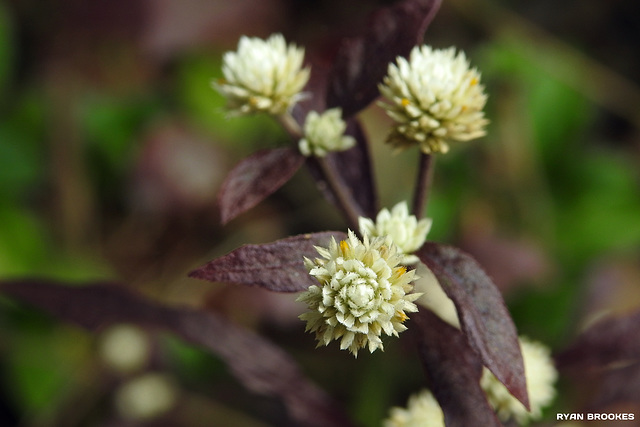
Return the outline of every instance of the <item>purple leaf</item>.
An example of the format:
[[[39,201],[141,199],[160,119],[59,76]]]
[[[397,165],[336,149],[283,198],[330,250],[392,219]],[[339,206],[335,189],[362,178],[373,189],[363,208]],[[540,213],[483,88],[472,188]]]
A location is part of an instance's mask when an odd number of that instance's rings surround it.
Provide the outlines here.
[[[601,320],[592,326],[578,337],[569,347],[556,356],[556,361],[560,368],[578,369],[582,372],[592,368],[603,368],[611,364],[640,359],[640,340],[637,333],[640,329],[640,310],[630,315],[622,317],[613,317]]]
[[[368,143],[361,126],[357,120],[353,119],[348,121],[347,134],[353,136],[357,142],[356,146],[346,151],[329,153],[326,158],[329,167],[333,169],[340,180],[349,191],[360,216],[375,217],[378,211],[378,200],[373,175],[373,170]],[[321,170],[317,163],[312,158],[308,162],[308,166],[312,175],[317,182],[322,182],[323,178]],[[327,185],[320,185],[319,187],[325,198],[336,205],[336,197]]]
[[[308,274],[303,262],[303,256],[311,258],[316,256],[317,252],[314,246],[327,246],[332,236],[337,240],[342,240],[346,238],[346,234],[341,232],[319,232],[321,233],[306,234],[290,237],[266,244],[252,245],[245,245],[224,256],[213,260],[190,273],[190,277],[211,281],[257,286],[276,292],[296,292],[303,291],[318,281]]]
[[[601,372],[601,378],[596,387],[590,389],[596,393],[587,407],[587,412],[607,412],[621,405],[636,404],[640,403],[640,363],[634,363],[630,365],[607,369]],[[580,377],[578,381],[593,377],[583,373]]]
[[[352,425],[337,405],[320,389],[305,377],[294,360],[279,348],[265,339],[210,312],[191,309],[166,307],[133,294],[121,287],[107,284],[88,284],[82,287],[71,287],[45,281],[25,281],[0,282],[0,290],[9,296],[34,306],[50,314],[93,331],[115,323],[135,323],[173,333],[190,343],[205,348],[225,361],[238,380],[246,387],[254,392],[282,399],[296,425],[320,427],[329,425],[344,426]]]
[[[442,0],[404,0],[392,6],[380,9],[371,16],[369,25],[364,36],[345,41],[338,52],[329,80],[327,95],[327,108],[342,107],[345,117],[350,117],[364,108],[379,95],[377,86],[382,80],[387,70],[388,64],[400,56],[407,56],[413,47],[421,42],[427,27],[434,17]]]
[[[420,307],[420,311],[412,316],[417,331],[419,355],[433,392],[445,415],[445,423],[447,427],[466,427],[470,426],[501,427],[501,423],[497,419],[493,410],[489,404],[479,382],[482,372],[482,364],[478,358],[476,353],[470,346],[463,332],[449,325],[427,309]]]
[[[226,223],[232,219],[256,205],[283,185],[294,175],[304,162],[305,157],[299,153],[297,149],[292,147],[261,150],[242,160],[229,172],[219,192],[218,197],[222,223]]]
[[[506,386],[510,393],[528,407],[529,403],[523,362],[516,329],[499,291],[492,281],[473,258],[457,248],[431,242],[427,242],[416,254],[424,264],[430,268],[447,294],[453,301],[457,309],[462,327],[471,345],[477,352],[485,366]]]
[[[630,405],[634,408],[640,401],[640,341],[637,336],[640,325],[640,310],[628,315],[617,317],[610,317],[599,321],[580,334],[575,341],[555,357],[558,367],[574,382],[573,386],[585,395],[582,400],[587,402],[585,410],[589,412],[606,412]]]

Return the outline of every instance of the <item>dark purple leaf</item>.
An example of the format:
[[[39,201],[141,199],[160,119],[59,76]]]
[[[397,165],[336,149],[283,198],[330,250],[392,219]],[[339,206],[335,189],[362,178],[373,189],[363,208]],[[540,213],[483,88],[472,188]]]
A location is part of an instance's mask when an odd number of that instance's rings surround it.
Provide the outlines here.
[[[634,403],[636,406],[640,401],[640,363],[634,363],[627,366],[607,369],[602,372],[602,377],[597,387],[593,388],[595,395],[587,408],[587,412],[604,412],[616,405]]]
[[[640,310],[627,316],[606,318],[600,321],[581,334],[570,346],[556,356],[556,362],[560,368],[576,369],[583,371],[592,368],[603,368],[614,363],[622,363],[634,360],[640,360],[640,341],[638,333],[640,329]]]
[[[454,247],[427,242],[416,254],[424,264],[430,268],[447,294],[453,301],[457,309],[462,327],[472,347],[476,350],[485,366],[505,385],[512,395],[523,403],[525,407],[529,406],[523,362],[516,329],[499,291],[492,281],[474,259],[459,249]]]
[[[188,308],[174,308],[161,305],[133,294],[121,287],[107,284],[97,284],[79,287],[70,287],[50,282],[26,280],[0,283],[0,290],[7,295],[36,307],[52,315],[90,330],[95,330],[116,323],[134,323],[168,331],[195,345],[205,348],[225,361],[238,380],[251,391],[282,399],[291,416],[299,425],[321,427],[330,425],[347,426],[352,425],[336,404],[320,389],[305,377],[293,359],[269,341],[212,313]]]
[[[305,157],[292,147],[261,150],[242,160],[230,171],[221,188],[218,197],[222,222],[226,223],[240,214],[253,207],[282,186],[294,175],[304,162]]]
[[[339,51],[330,76],[327,91],[327,108],[342,107],[345,117],[350,117],[364,108],[379,95],[377,86],[382,80],[387,70],[388,64],[400,56],[407,56],[414,46],[421,43],[427,27],[434,17],[442,0],[404,0],[392,6],[380,9],[372,15],[365,35],[359,38],[346,40]]]
[[[470,346],[463,332],[449,325],[427,309],[420,307],[420,311],[412,316],[417,331],[419,355],[433,392],[443,410],[447,427],[466,427],[470,426],[497,427],[501,426],[486,398],[485,394],[479,384],[482,371],[482,365],[476,353]]]
[[[303,256],[312,258],[318,255],[314,246],[327,246],[332,236],[337,240],[342,240],[346,238],[346,234],[341,232],[319,232],[321,233],[305,234],[279,240],[268,244],[250,245],[245,245],[224,256],[213,260],[190,273],[190,277],[211,281],[257,286],[276,292],[296,292],[303,291],[318,281],[308,274],[303,262]]]
[[[329,153],[326,158],[329,167],[333,169],[339,179],[349,191],[360,216],[369,217],[376,217],[378,210],[377,192],[375,186],[368,143],[361,126],[357,120],[348,120],[347,134],[352,136],[357,140],[357,145],[351,149],[345,151]],[[320,167],[313,159],[309,159],[308,164],[311,173],[316,181],[322,183],[319,187],[325,198],[336,205],[336,197],[328,186],[324,184],[324,179]]]

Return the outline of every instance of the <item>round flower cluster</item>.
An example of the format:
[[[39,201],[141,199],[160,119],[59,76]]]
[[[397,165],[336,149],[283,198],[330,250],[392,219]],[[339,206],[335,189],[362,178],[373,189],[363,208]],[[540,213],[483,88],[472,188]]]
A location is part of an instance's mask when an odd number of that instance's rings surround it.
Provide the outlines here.
[[[425,389],[417,394],[411,396],[408,402],[407,408],[395,407],[390,410],[388,418],[384,420],[383,427],[445,427],[444,414],[438,403],[430,391]]]
[[[409,255],[420,248],[426,240],[427,235],[431,227],[432,223],[431,219],[426,218],[419,221],[414,215],[409,215],[406,202],[402,202],[395,205],[390,212],[386,207],[378,213],[375,223],[371,219],[359,217],[359,226],[361,234],[366,234],[372,237],[389,235],[393,242],[403,254],[402,264],[413,264],[419,261],[415,255]]]
[[[242,36],[236,52],[228,52],[224,54],[222,70],[225,78],[213,82],[213,86],[227,99],[227,106],[231,113],[240,114],[247,114],[255,112],[265,112],[277,115],[285,113],[302,97],[301,92],[309,79],[310,73],[308,68],[302,68],[304,56],[304,49],[292,45],[288,45],[281,34],[275,34],[266,40]]]
[[[324,157],[328,152],[343,151],[348,149],[354,146],[356,141],[353,137],[344,135],[346,125],[341,116],[341,108],[334,108],[328,110],[321,114],[314,111],[309,112],[305,120],[304,129],[304,138],[299,141],[299,148],[301,153],[306,156],[311,156]]]
[[[350,229],[347,238],[338,244],[333,238],[328,248],[315,247],[321,257],[314,260],[303,259],[310,274],[318,280],[319,284],[311,286],[297,298],[306,303],[310,310],[299,317],[307,322],[306,330],[315,333],[319,345],[327,345],[333,340],[340,340],[340,349],[347,349],[356,356],[360,349],[366,347],[372,352],[379,348],[383,350],[382,333],[395,336],[407,329],[403,322],[408,319],[406,312],[417,312],[417,306],[413,303],[421,294],[409,293],[413,287],[411,282],[418,277],[399,263],[403,257],[389,237],[378,237],[371,240],[365,235],[362,242]]]
[[[379,86],[381,93],[391,103],[381,103],[387,114],[397,122],[388,138],[389,143],[401,149],[417,143],[424,153],[447,152],[449,148],[448,141],[467,141],[485,135],[484,127],[489,122],[484,116],[483,110],[487,97],[481,84],[479,71],[471,68],[463,52],[456,53],[454,48],[439,50],[425,45],[415,47],[410,54],[409,59],[398,57],[395,64],[389,64],[387,75]]]
[[[539,419],[542,414],[542,408],[551,403],[556,393],[554,385],[558,375],[548,348],[541,343],[531,340],[526,337],[520,337],[520,342],[524,365],[531,412],[527,411],[523,404],[510,394],[506,387],[485,367],[480,383],[486,394],[489,402],[496,411],[499,418],[503,421],[513,418],[521,425],[525,425],[531,420]]]

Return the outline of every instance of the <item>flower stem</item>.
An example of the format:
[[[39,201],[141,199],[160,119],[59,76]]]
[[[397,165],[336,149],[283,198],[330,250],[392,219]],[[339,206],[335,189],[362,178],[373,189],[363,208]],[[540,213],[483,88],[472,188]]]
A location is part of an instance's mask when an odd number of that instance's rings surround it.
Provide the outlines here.
[[[285,113],[277,117],[279,122],[283,127],[292,137],[295,140],[302,138],[302,130],[297,122],[290,113]]]
[[[433,175],[432,171],[433,157],[429,154],[421,153],[419,163],[413,201],[413,214],[419,219],[423,217],[428,197],[429,190],[431,186],[432,176]]]
[[[325,157],[315,157],[309,157],[308,161],[315,163],[331,193],[335,196],[338,207],[342,212],[349,227],[355,232],[359,233],[358,219],[361,213],[351,194],[336,174],[334,168],[330,165]],[[299,139],[303,137],[302,130],[297,122],[291,114],[288,113],[278,116],[278,120],[287,132],[295,139]]]
[[[337,204],[339,208],[342,212],[346,220],[349,227],[355,232],[359,234],[359,230],[358,219],[361,213],[359,208],[354,201],[353,197],[349,191],[338,178],[335,171],[324,157],[314,157],[310,158],[316,162],[330,190],[336,198]]]

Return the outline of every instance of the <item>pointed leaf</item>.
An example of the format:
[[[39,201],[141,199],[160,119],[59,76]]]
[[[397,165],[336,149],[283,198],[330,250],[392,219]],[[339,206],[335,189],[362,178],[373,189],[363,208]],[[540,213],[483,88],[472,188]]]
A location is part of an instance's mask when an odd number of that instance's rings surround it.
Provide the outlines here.
[[[333,169],[339,179],[349,191],[358,209],[360,216],[374,218],[378,211],[378,202],[373,173],[373,168],[368,143],[360,124],[357,120],[353,119],[347,122],[348,126],[346,134],[353,136],[357,142],[356,146],[346,151],[329,153],[326,158],[329,167]],[[314,179],[322,183],[323,179],[321,170],[317,163],[310,159],[307,164]],[[327,185],[320,185],[319,187],[325,198],[332,203],[336,204],[336,197]]]
[[[218,194],[218,201],[220,208],[221,220],[223,224],[227,222],[256,205],[283,185],[297,172],[304,162],[304,157],[294,147],[261,150],[242,160],[229,172]]]
[[[338,52],[329,80],[327,96],[327,108],[341,107],[346,118],[351,116],[364,108],[379,95],[377,86],[382,80],[387,70],[388,64],[400,56],[407,56],[413,47],[421,42],[427,27],[434,17],[442,0],[406,0],[385,8],[379,9],[370,19],[370,23],[364,36],[346,41]]]
[[[476,350],[485,366],[506,386],[510,393],[528,407],[529,404],[523,362],[516,329],[502,297],[497,287],[473,258],[457,248],[431,242],[427,242],[416,254],[424,264],[430,268],[447,294],[453,301],[457,309],[462,327],[472,347]]]
[[[556,356],[556,361],[560,368],[578,369],[582,371],[594,368],[604,368],[609,365],[617,363],[622,363],[634,360],[640,360],[640,341],[637,334],[640,329],[640,310],[629,315],[621,317],[612,317],[601,320],[582,333],[569,347]]]
[[[303,256],[313,258],[318,255],[314,246],[327,246],[333,236],[338,241],[346,238],[346,234],[341,232],[319,232],[321,233],[305,234],[279,240],[268,244],[250,245],[245,245],[224,256],[213,260],[190,273],[190,277],[211,281],[257,286],[276,292],[296,292],[303,291],[318,281],[308,274],[303,262]]]
[[[497,427],[502,427],[478,382],[482,373],[482,365],[476,353],[470,346],[463,332],[451,326],[427,309],[419,306],[419,312],[412,316],[412,320],[415,324],[417,332],[419,355],[432,390],[445,415],[445,423],[447,427],[466,427],[470,426]]]
[[[239,381],[246,387],[254,392],[281,398],[297,425],[320,427],[329,425],[346,426],[352,425],[341,410],[323,391],[305,377],[293,359],[279,348],[263,338],[212,313],[188,308],[174,308],[161,305],[131,293],[120,286],[105,284],[88,284],[82,287],[70,287],[52,282],[23,280],[10,282],[0,282],[0,291],[11,297],[32,305],[52,315],[90,330],[94,330],[116,323],[135,323],[171,332],[188,342],[204,348],[224,360]]]

